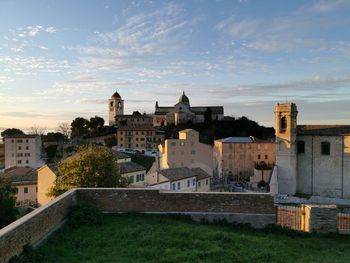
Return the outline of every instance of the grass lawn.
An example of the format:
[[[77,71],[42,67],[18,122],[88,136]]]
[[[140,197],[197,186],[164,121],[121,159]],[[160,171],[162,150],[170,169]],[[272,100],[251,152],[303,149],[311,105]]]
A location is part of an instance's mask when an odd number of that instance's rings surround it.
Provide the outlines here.
[[[350,236],[322,236],[310,235],[276,229],[254,230],[247,227],[242,227],[225,224],[212,224],[196,223],[184,217],[136,214],[105,214],[101,225],[85,225],[75,228],[65,226],[52,235],[45,243],[36,250],[24,254],[14,262],[44,262],[63,263],[84,262],[88,263],[97,262],[244,262],[318,262],[350,262]]]

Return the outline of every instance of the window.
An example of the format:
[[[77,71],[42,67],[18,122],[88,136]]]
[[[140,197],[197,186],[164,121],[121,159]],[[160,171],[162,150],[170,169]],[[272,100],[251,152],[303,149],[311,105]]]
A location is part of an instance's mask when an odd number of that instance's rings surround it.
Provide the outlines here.
[[[260,160],[261,159],[261,155],[259,153],[258,155],[258,159]]]
[[[20,160],[18,160],[18,164],[21,164],[23,162]]]
[[[210,184],[209,183],[209,180],[207,178],[206,180],[206,185]]]
[[[265,160],[269,159],[268,158],[268,155],[265,155]]]
[[[136,175],[136,182],[143,181],[144,181],[144,174],[140,174]]]
[[[17,148],[20,150],[23,148],[20,146]]]
[[[187,187],[190,187],[190,180],[187,180]]]
[[[181,183],[179,181],[177,184],[177,188],[179,191],[181,187]]]
[[[280,123],[280,132],[283,133],[284,133],[287,127],[287,119],[285,116],[281,118]]]
[[[29,150],[29,146],[26,146],[26,150]]]
[[[198,181],[198,187],[201,187],[201,183],[202,182]]]
[[[29,162],[29,160],[26,160],[26,164],[30,163]]]
[[[17,142],[18,143],[22,143],[24,141],[22,139],[18,139]]]
[[[330,155],[330,143],[325,141],[326,142],[322,142],[321,145],[321,151],[322,155]]]
[[[27,138],[26,141],[27,144],[29,142]]]
[[[28,187],[24,187],[24,194],[27,194],[28,192]]]
[[[193,186],[195,186],[196,182],[195,178],[194,180],[193,178]]]
[[[300,154],[304,154],[305,152],[305,142],[303,141],[298,141],[297,144],[297,153]]]
[[[172,185],[172,190],[176,190],[176,184],[174,182]]]
[[[130,176],[130,183],[134,183],[134,176]]]
[[[36,194],[38,191],[38,187],[36,187]]]

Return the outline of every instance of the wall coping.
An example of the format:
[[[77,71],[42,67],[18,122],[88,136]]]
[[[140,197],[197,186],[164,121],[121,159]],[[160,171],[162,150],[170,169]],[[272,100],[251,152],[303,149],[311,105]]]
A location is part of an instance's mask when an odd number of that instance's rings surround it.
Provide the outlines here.
[[[69,196],[77,191],[77,189],[71,189],[58,197],[52,200],[43,206],[40,207],[27,214],[1,229],[0,230],[0,237],[11,231],[12,231],[22,224],[36,216],[44,211],[44,210],[60,201],[68,196]]]

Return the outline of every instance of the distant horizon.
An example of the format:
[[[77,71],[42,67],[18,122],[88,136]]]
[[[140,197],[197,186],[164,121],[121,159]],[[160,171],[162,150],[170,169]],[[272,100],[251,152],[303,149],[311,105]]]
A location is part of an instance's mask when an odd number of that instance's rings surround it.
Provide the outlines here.
[[[245,116],[267,127],[274,126],[274,107],[276,103],[288,101],[296,103],[299,111],[298,122],[304,124],[350,124],[350,15],[350,0],[283,1],[272,0],[262,1],[255,0],[179,1],[92,1],[14,0],[0,2],[0,127],[27,129],[32,126],[40,126],[54,131],[59,122],[70,122],[76,117],[90,118],[96,115],[104,118],[108,124],[108,99],[117,90],[125,101],[125,113],[136,111],[153,113],[156,100],[160,106],[173,106],[184,90],[193,106],[223,105],[225,116]]]

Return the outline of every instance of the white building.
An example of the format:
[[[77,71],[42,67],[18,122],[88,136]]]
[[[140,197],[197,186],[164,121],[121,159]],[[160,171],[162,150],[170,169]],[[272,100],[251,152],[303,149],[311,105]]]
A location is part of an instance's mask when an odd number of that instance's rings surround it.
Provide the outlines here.
[[[175,191],[188,192],[206,192],[210,191],[210,180],[211,176],[201,169],[199,168],[193,168],[182,167],[178,168],[175,168],[159,170],[155,173],[146,175],[146,183],[149,184],[149,187],[159,189]]]
[[[9,168],[15,166],[29,166],[35,168],[40,167],[43,163],[41,156],[42,143],[40,135],[17,135],[15,136],[4,137],[5,153],[5,168]]]
[[[301,194],[340,198],[350,198],[350,125],[297,125],[297,106],[293,103],[286,103],[282,104],[277,104],[275,109],[276,151],[277,178],[278,184],[278,192],[293,195],[297,193]]]

